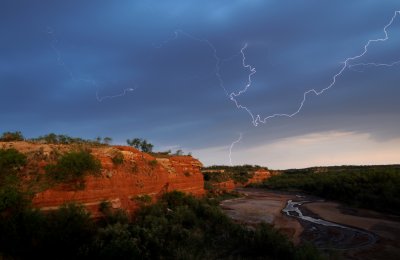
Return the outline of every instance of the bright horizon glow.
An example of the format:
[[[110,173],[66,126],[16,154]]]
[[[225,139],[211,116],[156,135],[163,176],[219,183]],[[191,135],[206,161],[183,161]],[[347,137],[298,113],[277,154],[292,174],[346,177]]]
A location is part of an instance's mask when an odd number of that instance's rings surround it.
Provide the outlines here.
[[[303,168],[323,166],[364,165],[380,165],[399,164],[400,146],[400,138],[384,141],[384,142],[372,139],[370,134],[353,132],[329,131],[309,134],[281,139],[269,144],[257,146],[249,149],[240,147],[240,143],[235,146],[236,148],[233,156],[236,163],[233,165],[254,164],[264,166],[273,169],[280,169]],[[212,158],[208,155],[215,154],[224,155],[229,147],[212,147],[212,148],[193,151],[193,155],[198,158],[207,166],[213,165]],[[286,157],[293,158],[289,161],[281,160]],[[369,149],[372,147],[376,148],[373,150]],[[229,163],[224,164],[229,165]]]

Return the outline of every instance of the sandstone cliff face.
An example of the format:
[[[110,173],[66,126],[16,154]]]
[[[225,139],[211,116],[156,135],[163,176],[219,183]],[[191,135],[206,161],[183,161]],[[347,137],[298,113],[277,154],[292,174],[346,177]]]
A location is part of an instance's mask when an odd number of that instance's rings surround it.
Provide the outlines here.
[[[213,188],[217,190],[219,192],[229,192],[234,190],[237,186],[237,185],[233,180],[229,180],[227,181],[214,183],[212,184]]]
[[[148,195],[154,200],[163,193],[168,191],[177,190],[197,196],[205,194],[203,176],[199,169],[203,166],[199,161],[189,156],[165,156],[165,158],[157,158],[130,147],[120,146],[106,146],[104,147],[91,148],[91,154],[101,161],[102,169],[101,176],[96,177],[92,176],[85,177],[85,188],[80,190],[70,184],[59,184],[47,190],[35,194],[33,201],[34,206],[43,210],[50,210],[58,208],[62,204],[70,202],[76,202],[85,205],[92,213],[95,216],[99,214],[99,204],[104,201],[109,201],[113,209],[123,209],[129,212],[133,211],[137,208],[139,203],[138,198],[144,195]],[[24,143],[15,143],[10,146],[32,156],[40,150],[42,158],[36,162],[29,162],[30,165],[34,164],[38,171],[44,174],[43,167],[50,162],[49,155],[52,150],[57,150],[62,153],[71,149],[71,147],[58,145],[41,145]],[[113,163],[112,158],[116,152],[122,153],[124,160],[123,164],[117,164]]]
[[[245,185],[248,185],[254,183],[259,183],[271,177],[271,172],[265,169],[261,169],[254,172],[254,176],[251,178],[249,180]]]
[[[223,182],[218,182],[212,183],[212,185],[216,190],[218,192],[228,192],[232,191],[236,188],[240,187],[244,187],[250,184],[257,183],[259,183],[271,177],[271,172],[265,169],[260,169],[256,171],[255,170],[253,177],[249,179],[246,183],[242,184],[243,183],[237,183],[232,180],[228,180]]]

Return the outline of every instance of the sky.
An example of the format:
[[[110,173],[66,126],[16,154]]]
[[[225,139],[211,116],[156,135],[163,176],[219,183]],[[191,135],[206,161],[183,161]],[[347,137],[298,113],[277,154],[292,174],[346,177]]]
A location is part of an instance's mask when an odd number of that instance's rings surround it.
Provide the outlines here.
[[[20,130],[28,138],[53,132],[82,138],[113,137],[113,144],[124,144],[127,138],[142,137],[153,143],[157,151],[181,149],[192,154],[206,165],[221,164],[256,164],[278,169],[331,165],[366,164],[391,164],[400,162],[400,89],[399,85],[400,59],[400,13],[387,28],[388,40],[372,42],[363,56],[344,64],[347,58],[362,54],[369,39],[385,38],[384,28],[400,9],[400,2],[396,0],[300,0],[296,1],[282,0],[187,0],[165,1],[146,0],[38,1],[2,0],[0,6],[0,132]],[[340,72],[345,67],[331,87],[319,95],[309,93],[299,113],[291,117],[277,116],[263,122],[253,120],[249,112],[262,119],[275,114],[292,114],[299,109],[305,92],[313,88],[317,92],[331,85],[334,75]],[[230,98],[232,93],[239,94],[234,103]],[[375,66],[370,63],[392,66]]]

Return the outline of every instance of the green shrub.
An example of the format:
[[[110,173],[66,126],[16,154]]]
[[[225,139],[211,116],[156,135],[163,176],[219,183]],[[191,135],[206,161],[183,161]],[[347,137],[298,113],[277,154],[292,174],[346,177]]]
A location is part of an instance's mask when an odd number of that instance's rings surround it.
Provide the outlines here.
[[[10,185],[10,183],[6,183],[8,184],[1,187],[0,188],[0,212],[2,212],[6,210],[10,210],[17,211],[27,205],[28,203],[27,199],[25,194],[19,190],[18,186],[14,185]]]
[[[53,179],[57,181],[67,181],[83,179],[86,175],[90,174],[95,175],[99,174],[101,167],[100,162],[92,155],[86,151],[79,151],[77,152],[70,152],[65,154],[60,158],[56,164],[46,166],[46,173]]]
[[[138,245],[138,239],[133,236],[129,230],[129,225],[118,223],[108,225],[103,228],[99,229],[91,245],[91,258],[110,259],[144,259],[144,256],[140,254],[140,245]]]
[[[147,204],[151,202],[152,202],[152,197],[150,195],[144,194],[142,195],[138,195],[133,199],[137,202],[141,204]]]
[[[45,235],[42,241],[45,246],[50,252],[44,252],[45,256],[53,258],[56,256],[61,256],[65,259],[74,259],[85,252],[89,246],[92,240],[96,230],[93,220],[90,218],[90,214],[83,206],[71,203],[64,205],[57,210],[49,214],[46,219],[47,220],[44,226]]]
[[[138,165],[134,162],[132,165],[132,168],[131,169],[133,173],[137,173],[139,169]]]
[[[152,160],[148,162],[149,166],[153,169],[157,166],[158,163],[157,160]]]
[[[115,165],[119,165],[123,163],[124,162],[124,158],[123,154],[119,151],[117,151],[112,158],[112,161]]]
[[[232,180],[236,183],[243,183],[241,184],[247,183],[249,179],[253,177],[255,171],[260,169],[261,167],[257,165],[243,165],[241,166],[214,166],[203,168],[203,175],[205,181],[218,182],[223,182],[228,180]],[[212,172],[212,170],[216,170],[216,172]]]
[[[18,168],[25,165],[26,163],[26,156],[15,149],[9,149],[3,150],[5,149],[0,149],[0,178],[6,174],[16,170]]]
[[[99,205],[99,211],[103,213],[104,214],[108,213],[109,212],[111,207],[111,203],[109,201],[103,200]]]
[[[1,149],[0,152],[0,212],[7,210],[18,211],[29,203],[28,202],[26,195],[20,188],[20,179],[17,174],[19,168],[26,164],[26,156],[20,153],[14,149],[6,149],[8,150]]]
[[[96,146],[105,145],[105,143],[101,143],[101,138],[99,137],[95,140],[83,139],[81,138],[71,137],[67,135],[51,133],[43,136],[40,136],[36,138],[29,139],[29,141],[34,142],[52,144],[76,144],[81,145],[85,144],[87,145]],[[111,138],[108,137],[103,139],[106,142],[111,142]]]
[[[22,141],[25,139],[20,131],[15,131],[17,132],[5,132],[1,135],[0,140],[0,141],[4,142],[17,141]]]
[[[105,221],[94,221],[83,207],[73,204],[63,206],[58,210],[45,214],[37,211],[27,210],[11,216],[0,215],[0,254],[9,259],[24,259],[28,258],[41,259],[61,258],[66,259],[108,259],[112,258],[125,259],[305,259],[321,259],[313,247],[296,247],[285,237],[268,225],[256,226],[250,229],[235,223],[225,215],[218,206],[218,202],[205,199],[197,199],[179,192],[171,192],[164,195],[157,203],[141,207],[131,220],[126,217],[119,211],[107,215]]]

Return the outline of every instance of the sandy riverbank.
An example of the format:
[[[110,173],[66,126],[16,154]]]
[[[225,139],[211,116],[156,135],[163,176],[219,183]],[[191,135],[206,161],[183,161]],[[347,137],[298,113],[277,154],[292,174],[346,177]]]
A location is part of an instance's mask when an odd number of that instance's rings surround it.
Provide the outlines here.
[[[268,223],[272,225],[286,234],[296,243],[300,243],[300,236],[303,230],[302,226],[296,219],[283,215],[281,212],[286,205],[287,200],[296,198],[296,195],[274,192],[269,192],[264,190],[254,189],[240,189],[239,192],[244,193],[246,197],[223,201],[221,204],[222,209],[233,219],[239,222],[251,225],[263,222]]]
[[[302,205],[303,207],[318,215],[320,218],[345,225],[358,228],[363,229],[378,235],[379,239],[376,244],[364,250],[354,250],[347,253],[350,256],[359,259],[400,259],[400,226],[399,217],[384,214],[368,210],[345,207],[339,203],[331,202],[313,202]]]
[[[324,244],[332,246],[331,250],[339,250],[333,255],[347,259],[400,259],[400,217],[387,215],[373,211],[353,208],[345,206],[339,203],[328,201],[323,201],[315,197],[307,196],[301,198],[295,193],[274,191],[262,189],[256,189],[244,188],[237,191],[245,195],[244,197],[221,202],[221,206],[228,216],[237,221],[249,225],[253,225],[262,222],[268,223],[289,236],[295,244],[304,241],[308,241],[315,242],[329,254]],[[346,226],[351,227],[350,229],[326,227],[312,223],[282,214],[282,209],[286,207],[288,200],[299,201],[309,201],[300,206],[304,214]],[[376,238],[370,244],[362,242],[366,239],[360,234],[364,234],[362,230],[373,233]]]

